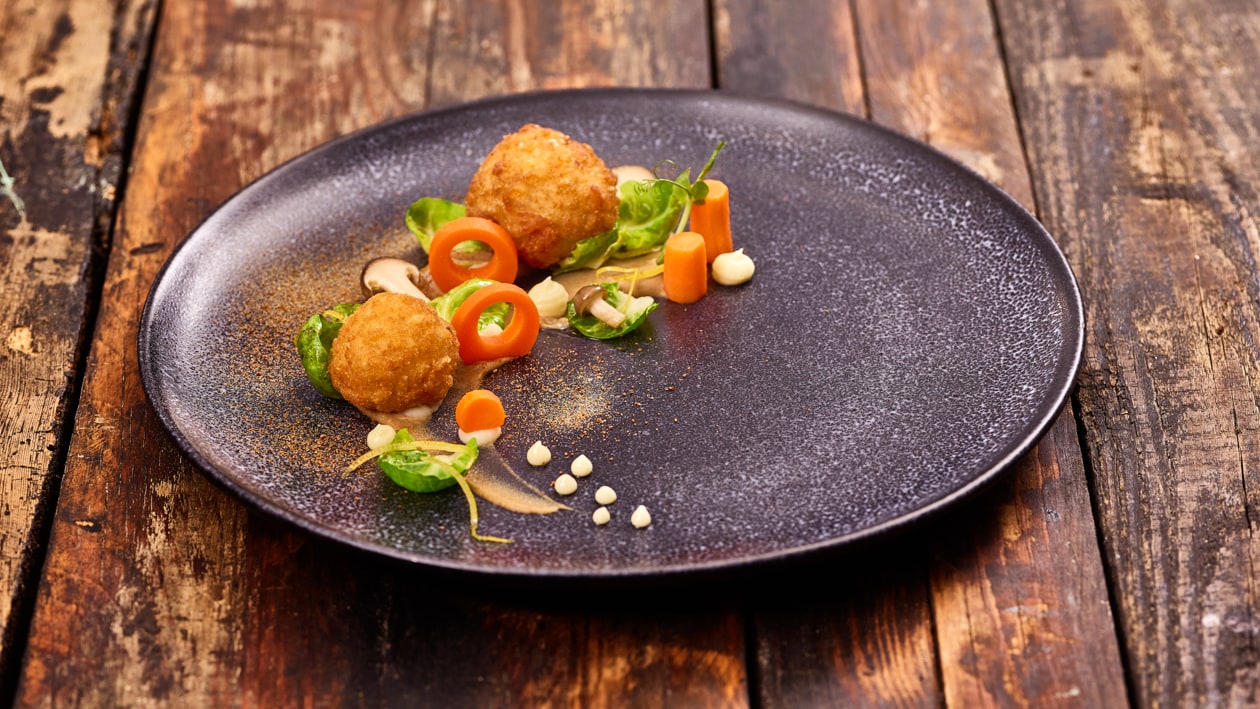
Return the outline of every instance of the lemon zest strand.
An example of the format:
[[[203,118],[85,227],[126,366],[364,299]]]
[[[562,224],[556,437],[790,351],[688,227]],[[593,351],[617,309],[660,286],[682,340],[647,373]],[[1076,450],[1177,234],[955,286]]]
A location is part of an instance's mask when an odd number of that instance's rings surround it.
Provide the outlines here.
[[[470,516],[470,534],[477,541],[511,544],[514,540],[498,537],[479,534],[477,530],[479,518],[475,496],[463,476],[452,466],[435,458],[432,462],[451,476],[460,487],[468,503]]]
[[[453,453],[459,453],[465,451],[465,446],[440,441],[420,440],[422,441],[394,442],[372,449],[352,462],[345,470],[346,473],[351,473],[366,463],[382,455],[398,451],[429,450],[438,450]]]

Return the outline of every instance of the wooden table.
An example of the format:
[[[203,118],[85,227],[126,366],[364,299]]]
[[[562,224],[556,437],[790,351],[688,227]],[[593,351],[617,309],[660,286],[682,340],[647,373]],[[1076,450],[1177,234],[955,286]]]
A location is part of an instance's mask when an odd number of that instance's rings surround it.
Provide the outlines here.
[[[1225,0],[792,0],[579,1],[317,0],[158,3],[154,0],[5,0],[0,7],[0,180],[0,285],[0,704],[39,705],[815,706],[819,705],[1238,706],[1260,703],[1260,80],[1260,4]],[[1046,437],[994,490],[910,536],[743,588],[680,588],[631,598],[522,595],[473,584],[447,596],[433,575],[310,538],[248,509],[208,481],[174,448],[146,401],[137,373],[135,334],[146,291],[174,246],[225,198],[275,165],[331,138],[394,116],[495,94],[595,85],[704,87],[786,98],[860,115],[931,144],[983,173],[1035,212],[1066,252],[1084,293],[1088,334],[1077,393]]]

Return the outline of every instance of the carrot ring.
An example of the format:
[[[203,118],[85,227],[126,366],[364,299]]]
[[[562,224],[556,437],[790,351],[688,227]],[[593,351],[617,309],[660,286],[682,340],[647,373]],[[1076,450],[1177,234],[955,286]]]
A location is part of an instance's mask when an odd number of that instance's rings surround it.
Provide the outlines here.
[[[457,308],[451,319],[459,341],[461,359],[467,364],[506,357],[524,356],[530,352],[539,334],[540,319],[536,305],[524,290],[510,283],[496,283],[476,290]],[[500,302],[507,303],[513,307],[513,313],[507,328],[501,333],[494,335],[485,335],[478,330],[478,321],[482,312],[490,306]]]
[[[518,269],[517,247],[507,231],[491,220],[477,217],[462,217],[450,221],[435,232],[431,240],[429,252],[429,267],[434,283],[445,293],[471,278],[482,278],[508,283],[515,281]],[[459,244],[468,241],[479,241],[490,247],[493,255],[488,263],[474,268],[466,268],[454,262],[452,255],[454,248]]]

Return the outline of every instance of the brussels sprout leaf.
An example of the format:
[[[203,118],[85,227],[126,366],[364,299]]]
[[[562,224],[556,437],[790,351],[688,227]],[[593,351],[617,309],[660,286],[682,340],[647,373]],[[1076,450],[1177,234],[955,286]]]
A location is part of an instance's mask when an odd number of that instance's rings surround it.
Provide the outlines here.
[[[466,209],[464,205],[442,199],[426,197],[418,200],[408,207],[405,217],[405,223],[415,236],[419,244],[427,254],[433,234],[448,222],[466,215]]]
[[[324,396],[336,399],[343,398],[332,384],[328,369],[332,343],[339,333],[345,319],[358,308],[359,304],[338,304],[328,310],[310,317],[296,336],[295,341],[303,367],[312,385]]]
[[[441,317],[449,322],[460,305],[474,292],[486,286],[496,283],[494,280],[473,278],[468,280],[452,289],[443,295],[430,301]],[[485,309],[481,314],[478,320],[478,330],[483,329],[489,325],[493,324],[505,329],[507,325],[507,317],[510,306],[506,303],[497,303]]]
[[[600,287],[605,291],[604,300],[622,312],[626,317],[624,322],[618,327],[612,327],[592,315],[578,316],[574,305],[571,300],[568,307],[568,319],[571,327],[582,335],[594,339],[610,339],[623,336],[636,329],[646,321],[648,314],[657,307],[658,303],[650,296],[632,297],[622,292],[614,283],[600,283]]]
[[[458,453],[439,455],[420,450],[395,450],[380,456],[377,460],[379,466],[392,481],[409,490],[423,493],[439,491],[457,484],[451,472],[462,475],[467,472],[478,457],[477,441],[472,440]],[[414,439],[405,428],[396,433],[393,443],[413,443]]]

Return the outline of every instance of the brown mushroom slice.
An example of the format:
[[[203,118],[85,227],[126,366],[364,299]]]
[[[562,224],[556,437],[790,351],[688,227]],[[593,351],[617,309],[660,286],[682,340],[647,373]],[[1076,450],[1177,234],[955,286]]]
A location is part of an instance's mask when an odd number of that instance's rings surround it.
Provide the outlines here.
[[[386,257],[370,260],[361,271],[360,284],[365,297],[385,292],[407,295],[421,299],[427,302],[429,299],[416,284],[420,277],[420,267],[402,259]]]
[[[575,313],[580,316],[591,315],[613,328],[620,327],[626,318],[624,314],[604,300],[604,291],[599,285],[589,285],[583,287],[576,292],[573,299]]]

